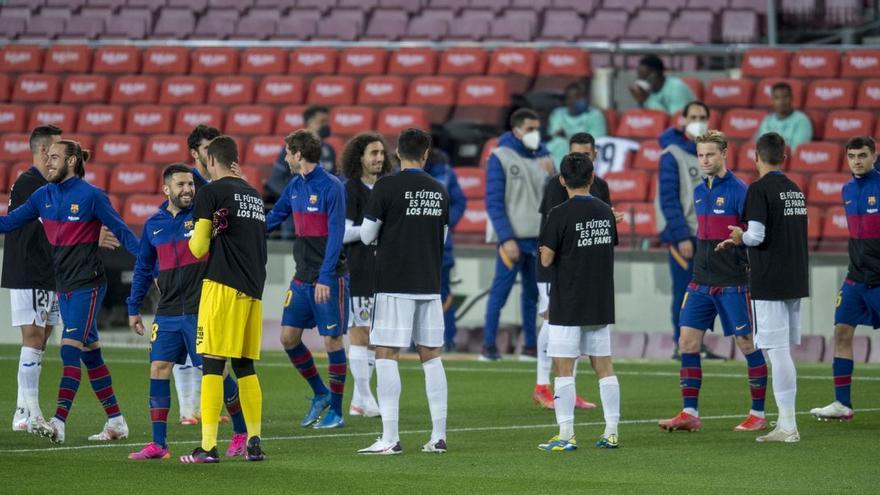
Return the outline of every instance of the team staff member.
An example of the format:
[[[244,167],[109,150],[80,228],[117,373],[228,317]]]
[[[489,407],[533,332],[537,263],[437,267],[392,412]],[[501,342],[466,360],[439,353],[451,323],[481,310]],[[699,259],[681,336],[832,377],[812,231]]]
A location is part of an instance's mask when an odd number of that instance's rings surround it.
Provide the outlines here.
[[[268,216],[267,224],[268,232],[278,228],[289,216],[293,216],[296,235],[292,246],[296,270],[286,295],[282,319],[281,342],[292,363],[312,387],[314,395],[311,405],[300,425],[304,427],[327,428],[343,428],[342,399],[347,368],[343,337],[347,331],[349,304],[348,276],[345,257],[342,252],[346,214],[344,188],[339,180],[319,166],[321,143],[317,135],[307,130],[299,130],[286,137],[287,159],[291,170],[299,173],[290,182]],[[310,352],[302,341],[303,329],[316,327],[324,339],[329,361],[328,370],[330,386],[328,390],[316,369]],[[321,414],[329,408],[329,412],[321,419]]]
[[[748,188],[742,220],[749,226],[745,231],[737,226],[730,226],[731,234],[729,239],[718,245],[719,250],[746,244],[750,266],[749,278],[756,348],[767,350],[771,366],[773,392],[779,411],[778,424],[768,434],[757,437],[757,442],[798,442],[800,438],[796,423],[796,370],[791,357],[790,346],[800,344],[800,303],[802,298],[809,296],[809,278],[807,224],[807,211],[804,193],[780,171],[785,159],[785,141],[778,133],[769,133],[760,137],[756,144],[756,164],[761,177]]]
[[[196,352],[196,328],[201,285],[208,259],[207,255],[196,259],[190,254],[187,244],[195,229],[191,209],[195,191],[193,173],[185,164],[173,164],[163,171],[163,191],[167,199],[145,223],[133,275],[131,293],[128,299],[129,327],[139,335],[144,335],[145,329],[140,313],[141,303],[154,280],[153,273],[158,263],[157,287],[161,296],[150,334],[150,382],[149,401],[153,437],[151,442],[138,452],[129,454],[129,460],[166,459],[171,456],[166,442],[168,410],[170,406],[170,381],[172,366],[189,358],[194,367],[202,367],[202,358]],[[238,397],[238,386],[230,376],[226,376],[224,382],[224,399],[233,421],[234,434],[226,456],[246,455],[247,432]]]
[[[230,136],[217,136],[207,146],[207,171],[213,181],[202,187],[196,196],[192,214],[197,223],[188,244],[191,255],[198,259],[210,254],[200,296],[195,350],[204,357],[201,399],[202,419],[202,443],[192,454],[180,458],[183,463],[219,463],[217,451],[217,431],[223,394],[223,374],[227,359],[231,359],[233,369],[238,379],[241,406],[244,413],[248,435],[246,459],[254,462],[264,459],[260,442],[262,415],[262,393],[259,380],[254,369],[254,360],[259,359],[262,331],[262,308],[261,299],[266,277],[266,228],[263,202],[260,194],[232,171],[239,158],[235,141]]]

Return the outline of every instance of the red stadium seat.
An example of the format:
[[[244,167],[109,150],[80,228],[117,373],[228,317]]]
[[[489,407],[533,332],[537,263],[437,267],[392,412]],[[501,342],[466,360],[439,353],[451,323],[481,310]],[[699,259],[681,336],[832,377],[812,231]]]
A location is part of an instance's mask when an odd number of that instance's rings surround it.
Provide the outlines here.
[[[485,234],[488,217],[484,201],[480,199],[470,199],[467,203],[465,212],[460,221],[456,226],[455,232],[465,234]]]
[[[195,127],[200,124],[204,124],[213,127],[222,128],[224,113],[222,107],[215,105],[188,105],[182,107],[178,110],[175,125],[175,133],[188,133]]]
[[[179,75],[187,74],[189,70],[190,51],[188,48],[176,46],[154,46],[146,49],[143,55],[143,74],[156,74]]]
[[[369,107],[355,106],[339,106],[332,108],[329,116],[330,120],[329,124],[335,135],[342,137],[349,136],[368,131],[374,128],[375,110]]]
[[[101,137],[98,141],[95,152],[95,161],[110,163],[118,163],[139,162],[141,159],[141,152],[142,142],[140,137],[108,134]]]
[[[185,163],[189,162],[191,158],[188,149],[185,135],[153,135],[147,141],[144,152],[144,161],[150,163],[156,163],[164,165],[176,162],[181,162]]]
[[[880,79],[868,79],[861,82],[859,89],[856,107],[860,109],[880,109]]]
[[[754,83],[748,79],[718,79],[709,81],[705,98],[705,102],[710,108],[727,107],[749,107],[752,102],[752,96],[754,88]]]
[[[43,66],[44,55],[44,51],[42,47],[31,45],[17,45],[11,44],[4,46],[0,52],[0,73],[8,73],[12,72],[19,73],[40,72]]]
[[[139,105],[132,107],[128,110],[126,128],[126,133],[147,134],[163,134],[172,132],[174,120],[174,111],[173,107],[166,105]]]
[[[807,195],[811,205],[838,205],[842,202],[841,195],[841,191],[843,187],[851,178],[851,174],[837,173],[820,173],[812,176],[809,186]]]
[[[531,86],[536,73],[538,56],[537,52],[532,48],[503,47],[493,50],[486,75],[503,77],[507,80],[510,92],[514,94],[521,94],[526,92]]]
[[[460,186],[466,198],[471,199],[479,199],[485,197],[486,183],[486,173],[484,168],[474,167],[456,167],[454,171],[456,175]]]
[[[41,125],[56,125],[66,132],[75,130],[77,111],[76,107],[71,105],[53,105],[37,105],[31,111],[28,126],[31,129]]]
[[[696,78],[690,78],[684,77],[680,79],[689,87],[694,95],[695,99],[702,101],[704,93],[703,88],[703,84],[701,80]]]
[[[266,168],[248,165],[241,166],[242,174],[242,178],[258,191],[263,191],[268,174]]]
[[[112,194],[108,194],[108,199],[110,202],[111,206],[115,211],[120,212],[121,216],[124,206],[122,199],[118,195]],[[108,174],[109,176],[109,171]]]
[[[209,90],[207,100],[208,103],[222,104],[248,104],[253,102],[255,89],[254,79],[249,76],[222,76],[213,78],[209,86]]]
[[[226,125],[224,131],[232,135],[243,134],[247,135],[262,134],[271,134],[275,117],[273,108],[268,105],[239,105],[230,108],[227,113]]]
[[[30,160],[16,163],[11,166],[9,170],[9,183],[11,187],[18,178],[31,167],[33,166]]]
[[[92,150],[92,155],[94,155],[94,147],[95,139],[94,135],[90,134],[69,133],[65,132],[63,136],[64,139],[77,142],[80,144],[82,149]]]
[[[338,74],[343,75],[357,76],[374,75],[380,75],[385,73],[388,56],[388,52],[385,48],[363,47],[352,47],[342,51],[339,56],[339,63]]]
[[[644,201],[647,199],[650,175],[648,172],[637,170],[622,172],[613,172],[606,174],[604,178],[608,184],[611,196],[615,201],[630,202]]]
[[[843,57],[841,75],[843,77],[868,78],[876,78],[880,77],[880,50],[872,49],[858,49],[846,52]]]
[[[730,139],[752,139],[756,133],[767,113],[761,110],[743,109],[732,109],[725,112],[721,127],[721,131]]]
[[[322,47],[301,47],[291,52],[289,58],[288,73],[294,75],[303,76],[326,75],[331,75],[336,73],[336,68],[338,55],[338,51],[334,48]]]
[[[833,49],[808,48],[804,49],[800,49],[792,56],[790,64],[789,77],[810,78],[837,78],[840,72],[840,51]]]
[[[258,136],[251,139],[248,143],[243,161],[250,165],[273,165],[285,145],[283,136],[269,136]]]
[[[821,172],[837,172],[841,161],[841,151],[840,146],[834,143],[824,142],[809,142],[799,145],[795,151],[791,160],[790,170],[796,172],[810,173]]]
[[[591,69],[589,53],[585,50],[580,48],[559,47],[542,50],[539,55],[537,74],[533,90],[563,90],[570,83],[580,81],[591,76]]]
[[[855,82],[851,80],[833,79],[821,79],[811,82],[808,88],[807,93],[805,108],[810,109],[847,109],[852,108],[855,102],[856,92],[856,87]]]
[[[441,76],[425,76],[413,79],[408,87],[407,104],[422,106],[428,111],[430,123],[438,125],[445,123],[449,116],[450,110],[455,104],[457,88],[457,80],[451,77]]]
[[[154,103],[158,100],[159,84],[158,79],[154,76],[124,76],[116,79],[111,93],[110,102],[120,104],[135,104]]]
[[[304,127],[303,117],[303,113],[307,107],[300,105],[293,105],[291,106],[286,106],[280,109],[277,115],[275,130],[276,133],[285,135]]]
[[[145,193],[155,192],[159,181],[157,170],[154,166],[145,164],[120,164],[113,168],[111,175],[109,186],[109,192],[120,194]]]
[[[455,119],[496,126],[500,124],[510,103],[510,92],[505,78],[495,77],[467,77],[461,81],[458,88],[457,105],[453,118]]]
[[[58,76],[50,74],[23,74],[17,77],[11,100],[17,103],[34,102],[52,103],[58,101],[58,94],[60,85]]]
[[[0,104],[0,132],[25,132],[26,117],[26,109],[24,105],[14,104]]]
[[[795,172],[787,172],[786,175],[791,181],[797,185],[800,190],[806,195],[808,190],[809,180],[807,175],[803,173]]]
[[[480,48],[464,47],[456,47],[446,49],[441,53],[438,73],[445,76],[452,75],[481,75],[485,73],[488,60],[488,53],[484,50]]]
[[[399,106],[401,107],[385,107],[378,114],[376,126],[377,131],[385,137],[387,145],[393,150],[397,148],[397,139],[401,131],[410,128],[418,128],[427,131],[431,130],[427,112],[424,108]]]
[[[438,62],[438,54],[433,48],[419,47],[407,47],[397,49],[390,55],[388,66],[388,75],[411,76],[415,76],[432,75],[436,73]]]
[[[484,143],[481,152],[480,159],[479,163],[481,168],[485,168],[486,164],[491,153],[498,145],[498,137],[493,137],[495,138],[491,138]]]
[[[826,118],[823,136],[824,140],[840,140],[844,141],[855,135],[870,135],[873,129],[875,118],[873,112],[863,111],[856,111],[836,110],[830,112]]]
[[[659,163],[662,150],[658,142],[652,140],[648,140],[641,143],[638,151],[633,162],[633,167],[638,169],[654,171],[659,170]]]
[[[205,48],[198,48],[193,51],[191,55],[191,59],[190,74],[196,74],[225,75],[237,74],[238,70],[238,52],[235,48],[223,47],[207,47]]]
[[[92,49],[85,45],[76,45],[58,44],[50,47],[46,53],[42,72],[47,73],[86,73],[90,72],[92,61]]]
[[[29,134],[17,133],[7,133],[0,136],[0,160],[9,162],[25,160],[29,161],[33,159],[30,151],[29,138]]]
[[[104,46],[97,49],[94,56],[92,72],[103,74],[135,74],[140,72],[141,60],[141,50],[133,46]]]
[[[175,76],[166,78],[162,82],[159,98],[159,103],[166,104],[197,104],[204,103],[207,90],[207,82],[205,78],[200,76]]]
[[[324,144],[326,144],[332,148],[337,156],[341,156],[343,150],[346,142],[343,138],[336,136],[331,136],[322,140]],[[341,168],[341,164],[337,163],[337,169]]]
[[[125,202],[124,210],[122,214],[123,219],[128,226],[137,232],[146,222],[150,217],[158,211],[160,206],[167,199],[164,195],[158,194],[135,194],[128,197]]]
[[[772,107],[772,99],[771,92],[772,86],[779,82],[786,82],[792,87],[792,103],[795,108],[801,108],[804,100],[804,85],[802,80],[793,79],[767,78],[759,81],[754,94],[754,101],[753,103],[755,107]]]
[[[0,192],[8,192],[9,187],[8,179],[9,173],[9,169],[8,164],[4,163],[0,163]],[[8,204],[8,200],[6,203]]]
[[[5,74],[0,74],[0,101],[8,101],[11,94],[11,81],[9,75]]]
[[[382,106],[391,105],[400,105],[404,104],[406,96],[406,84],[403,78],[398,76],[368,76],[361,80],[359,86],[357,101],[359,105],[378,105]]]
[[[651,203],[641,202],[620,202],[615,205],[616,210],[624,213],[624,220],[617,224],[618,234],[621,238],[626,235],[634,235],[642,237],[656,237],[657,235],[655,206]]]
[[[78,132],[83,133],[94,133],[98,134],[115,133],[122,133],[125,121],[124,112],[124,108],[120,105],[86,105],[80,110],[77,128]]]
[[[623,137],[649,139],[655,139],[666,129],[668,117],[666,113],[656,110],[632,109],[624,112],[617,128],[616,136]]]
[[[61,103],[75,103],[79,104],[88,103],[106,103],[109,86],[109,82],[106,76],[96,75],[73,75],[67,77],[64,82],[61,98]]]
[[[848,239],[849,233],[846,213],[843,206],[831,206],[825,213],[824,220],[822,223],[822,236],[823,240],[843,240]],[[809,219],[809,210],[808,217]]]
[[[0,215],[4,216],[8,214],[9,210],[9,206],[10,200],[9,195],[4,193],[5,194],[0,194]]]
[[[774,48],[760,48],[747,50],[743,57],[741,67],[743,77],[760,78],[774,77],[775,78],[787,77],[789,69],[789,55],[785,50]]]
[[[823,218],[822,217],[820,208],[815,206],[807,206],[808,232],[808,239],[811,241],[816,241],[822,237]]]
[[[256,99],[256,103],[291,104],[300,104],[304,102],[306,89],[304,80],[297,76],[271,75],[263,78],[258,89]]]
[[[250,47],[241,52],[240,59],[240,73],[251,75],[280,75],[286,73],[288,56],[285,49],[277,47]]]
[[[311,80],[307,100],[309,104],[332,105],[350,105],[354,103],[355,98],[354,79],[344,76],[319,76]]]
[[[88,163],[85,168],[85,174],[84,178],[87,182],[104,191],[107,191],[109,182],[110,170],[108,166],[95,163]]]

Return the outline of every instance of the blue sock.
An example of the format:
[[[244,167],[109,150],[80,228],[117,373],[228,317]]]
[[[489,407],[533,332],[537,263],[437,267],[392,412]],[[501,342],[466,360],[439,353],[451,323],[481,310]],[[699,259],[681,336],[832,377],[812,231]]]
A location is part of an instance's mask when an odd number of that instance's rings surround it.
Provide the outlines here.
[[[701,367],[701,358],[699,353],[681,353],[681,364],[680,377],[681,391],[683,399],[683,408],[689,408],[698,409],[698,398],[701,385],[702,372]]]
[[[98,399],[101,403],[108,418],[119,417],[121,413],[112,384],[112,378],[109,370],[104,362],[100,348],[80,354],[82,363],[86,366],[91,385]]]
[[[336,351],[328,352],[329,363],[328,368],[328,372],[331,395],[331,407],[338,415],[342,416],[342,402],[344,390],[344,385],[347,373],[347,367],[345,351],[344,348]]]
[[[59,387],[56,412],[54,416],[62,422],[66,421],[81,380],[81,373],[80,360],[82,353],[81,349],[71,345],[62,345],[60,351],[63,368],[63,372]]]
[[[232,376],[227,375],[224,380],[223,384],[224,392],[224,400],[227,410],[230,415],[232,421],[234,434],[246,434],[247,430],[239,399],[238,386]]]
[[[851,377],[854,367],[854,360],[845,358],[834,357],[832,366],[834,379],[835,391],[836,400],[848,407],[852,408],[851,397]]]
[[[150,397],[149,401],[152,426],[153,442],[164,448],[167,447],[167,418],[171,400],[170,391],[170,379],[150,379]]]
[[[307,380],[312,389],[315,396],[325,395],[330,392],[325,385],[315,365],[311,354],[307,347],[302,343],[292,348],[286,350],[291,362],[305,379]]]
[[[755,411],[764,411],[766,391],[768,379],[768,369],[762,350],[756,350],[745,356],[747,361],[748,373],[752,403],[751,409]]]

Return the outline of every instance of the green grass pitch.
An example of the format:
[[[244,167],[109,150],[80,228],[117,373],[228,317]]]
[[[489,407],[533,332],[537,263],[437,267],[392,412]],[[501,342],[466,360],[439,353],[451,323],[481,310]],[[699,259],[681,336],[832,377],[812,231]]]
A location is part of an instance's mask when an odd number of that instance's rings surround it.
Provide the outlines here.
[[[744,362],[705,362],[700,406],[705,428],[697,433],[661,433],[655,420],[674,415],[680,407],[677,363],[671,362],[618,362],[622,400],[619,450],[600,450],[591,446],[602,430],[602,410],[576,411],[576,432],[581,448],[575,452],[545,453],[535,447],[557,432],[553,412],[536,408],[530,397],[534,381],[534,363],[445,361],[449,386],[448,455],[425,455],[418,450],[429,438],[430,424],[421,369],[416,361],[402,361],[401,433],[404,455],[389,457],[359,457],[355,451],[372,443],[381,430],[380,419],[348,418],[346,428],[325,432],[301,428],[298,424],[307,407],[307,386],[281,353],[267,352],[258,367],[264,393],[263,444],[268,458],[262,464],[223,459],[218,466],[180,465],[175,458],[197,446],[200,428],[169,425],[172,460],[131,462],[125,456],[150,440],[147,351],[143,349],[105,349],[105,358],[113,374],[115,390],[132,433],[129,439],[107,444],[90,444],[85,437],[100,430],[105,418],[86,379],[82,383],[70,417],[64,446],[53,446],[44,439],[10,430],[15,394],[18,346],[0,346],[0,420],[0,493],[159,493],[346,493],[538,493],[571,492],[642,493],[871,493],[880,483],[880,366],[857,365],[853,389],[857,411],[853,423],[820,423],[804,413],[812,407],[828,404],[833,397],[829,365],[799,364],[798,418],[802,441],[798,444],[756,444],[754,434],[731,431],[747,412],[749,404]],[[60,367],[56,346],[44,361],[41,390],[44,413],[52,414]],[[599,402],[595,377],[584,365],[576,387],[590,401]],[[221,425],[221,449],[225,449],[230,433],[229,425]],[[776,415],[770,389],[766,400],[771,421]],[[345,403],[346,412],[352,387],[349,378]],[[317,360],[325,377],[326,360]],[[169,418],[178,418],[174,404]]]

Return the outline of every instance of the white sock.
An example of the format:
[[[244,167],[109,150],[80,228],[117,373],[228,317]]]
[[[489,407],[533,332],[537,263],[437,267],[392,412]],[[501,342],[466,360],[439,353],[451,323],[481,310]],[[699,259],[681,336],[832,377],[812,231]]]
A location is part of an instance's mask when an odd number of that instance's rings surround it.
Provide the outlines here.
[[[382,440],[386,445],[399,442],[399,404],[401,389],[401,383],[397,361],[389,359],[376,359],[377,389],[378,400],[383,424],[383,431]]]
[[[683,413],[684,412],[695,417],[699,417],[698,409],[687,407],[683,409]]]
[[[425,383],[426,391],[432,422],[432,428],[431,443],[446,439],[447,402],[448,394],[448,388],[445,372],[441,358],[437,357],[422,364],[425,376]]]
[[[24,371],[27,367],[23,366],[28,362],[29,358],[28,347],[21,346],[20,357],[17,376],[17,392],[16,409],[27,409],[27,404],[24,397]]]
[[[554,381],[554,388],[555,400],[554,408],[557,421],[560,429],[559,436],[564,440],[568,440],[574,436],[573,428],[575,401],[576,394],[575,389],[575,381],[574,377],[556,377]]]
[[[778,423],[783,430],[789,432],[796,430],[795,407],[797,387],[795,366],[792,360],[789,347],[769,349],[767,352],[771,366],[772,388],[779,412]]]
[[[549,320],[544,320],[537,337],[537,376],[536,385],[550,385],[550,374],[552,363],[552,359],[547,353],[549,338]]]
[[[196,415],[200,416],[201,406],[201,385],[203,373],[201,368],[193,365],[190,369],[189,374],[192,385],[191,406],[192,409]]]
[[[43,351],[33,348],[24,346],[21,348],[18,375],[18,394],[19,398],[17,407],[22,407],[29,411],[31,417],[42,417],[42,414],[39,403],[39,381],[41,369],[41,364]]]
[[[370,403],[368,398],[372,396],[370,388],[369,365],[369,358],[367,346],[354,345],[350,345],[348,353],[349,367],[350,371],[355,383],[351,405],[366,406]]]
[[[173,367],[173,372],[175,388],[177,393],[179,412],[180,417],[192,417],[194,413],[192,406],[192,389],[193,385],[191,380],[189,371],[193,367],[186,365],[179,365],[175,364]]]
[[[758,411],[751,409],[750,408],[749,414],[760,418],[765,418],[765,412],[763,411]]]
[[[605,436],[618,434],[618,425],[620,417],[620,390],[618,380],[616,376],[609,376],[598,380],[604,417],[606,423],[605,430]]]

